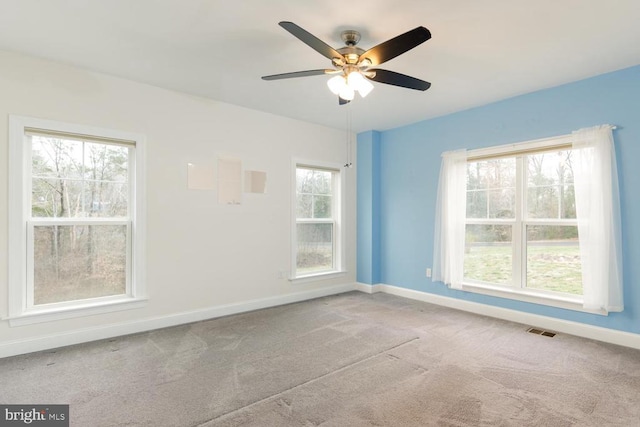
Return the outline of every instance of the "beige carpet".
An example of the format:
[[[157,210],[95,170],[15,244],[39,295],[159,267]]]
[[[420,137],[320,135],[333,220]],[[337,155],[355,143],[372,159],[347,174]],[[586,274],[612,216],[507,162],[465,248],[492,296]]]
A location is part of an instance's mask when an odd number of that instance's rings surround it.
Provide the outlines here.
[[[382,294],[370,295],[356,292],[152,332],[0,360],[0,403],[70,403],[71,426],[496,426],[640,426],[640,351],[559,334],[552,338],[528,333],[528,327]]]

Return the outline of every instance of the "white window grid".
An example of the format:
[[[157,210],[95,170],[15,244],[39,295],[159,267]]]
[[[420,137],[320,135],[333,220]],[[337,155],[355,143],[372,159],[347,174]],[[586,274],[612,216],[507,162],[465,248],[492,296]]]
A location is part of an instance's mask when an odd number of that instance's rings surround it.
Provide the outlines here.
[[[526,289],[527,273],[526,269],[527,263],[527,227],[539,225],[544,226],[577,226],[577,219],[561,218],[553,219],[539,218],[528,218],[527,213],[527,193],[528,189],[526,177],[526,155],[515,155],[511,156],[503,154],[494,158],[514,157],[516,161],[516,185],[514,218],[466,218],[465,225],[511,225],[512,247],[512,283],[508,287],[522,290]],[[486,283],[464,277],[465,282],[485,284],[495,286],[505,286],[492,283]],[[558,292],[536,289],[538,293],[553,295],[558,294]],[[554,152],[558,149],[541,150],[540,152]],[[489,210],[487,206],[487,216]]]

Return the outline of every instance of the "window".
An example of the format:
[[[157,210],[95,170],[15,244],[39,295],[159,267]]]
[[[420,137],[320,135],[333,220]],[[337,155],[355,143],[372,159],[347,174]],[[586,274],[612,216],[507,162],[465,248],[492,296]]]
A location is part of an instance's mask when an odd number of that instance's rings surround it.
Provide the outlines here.
[[[47,321],[56,313],[62,318],[114,308],[140,301],[144,293],[142,244],[143,240],[142,168],[143,142],[140,136],[55,122],[11,116],[11,155],[10,186],[12,205],[10,221],[10,317],[12,324],[31,323],[46,314]]]
[[[294,258],[292,263],[294,267],[292,277],[297,278],[311,276],[324,275],[341,271],[342,264],[341,255],[342,242],[341,191],[341,174],[339,169],[299,164],[295,164],[295,216],[296,220],[293,234]]]
[[[555,138],[471,151],[461,150],[444,153],[439,183],[434,244],[434,279],[457,289],[601,314],[623,310],[621,232],[617,174],[612,126],[603,125]]]
[[[463,281],[582,296],[582,278],[573,179],[572,149],[566,149],[496,158],[490,158],[467,162],[466,186],[466,213]]]

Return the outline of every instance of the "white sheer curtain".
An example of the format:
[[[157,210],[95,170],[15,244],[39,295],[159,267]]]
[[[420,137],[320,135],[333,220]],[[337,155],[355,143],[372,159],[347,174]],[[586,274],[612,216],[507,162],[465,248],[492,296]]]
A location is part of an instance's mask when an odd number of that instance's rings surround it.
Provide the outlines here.
[[[619,197],[616,161],[611,125],[605,125],[591,128],[578,130],[572,133],[576,207],[582,268],[584,303],[584,309],[603,310],[607,312],[623,310],[623,280]]]
[[[466,149],[443,153],[440,172],[436,206],[434,241],[433,281],[441,281],[453,288],[462,289],[465,234],[466,203]]]

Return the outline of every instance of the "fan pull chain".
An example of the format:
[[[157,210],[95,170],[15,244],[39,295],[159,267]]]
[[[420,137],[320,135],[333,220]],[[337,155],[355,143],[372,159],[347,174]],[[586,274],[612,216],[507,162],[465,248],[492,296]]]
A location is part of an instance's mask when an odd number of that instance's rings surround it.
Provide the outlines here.
[[[346,147],[347,153],[346,158],[346,162],[344,166],[346,168],[352,167],[351,153],[352,149],[352,126],[351,105],[347,103],[346,108],[346,126],[347,130],[346,135],[347,138],[346,143]]]

